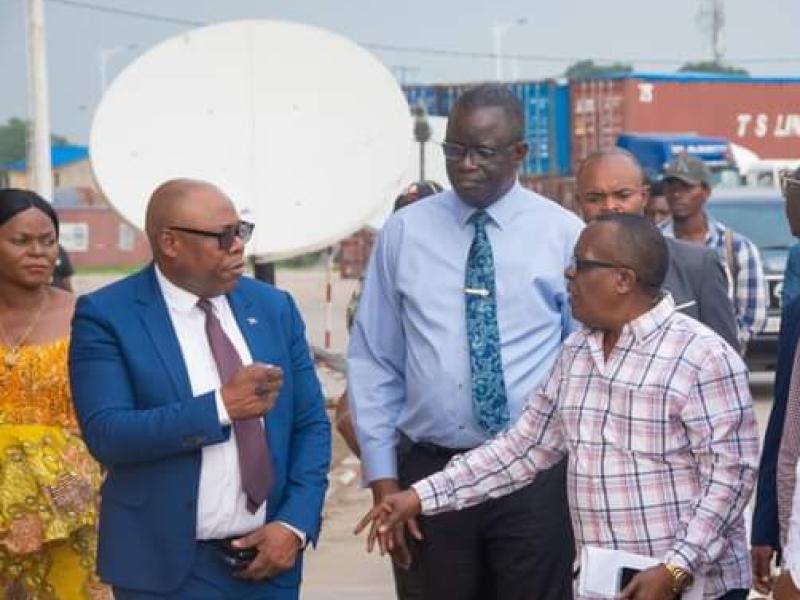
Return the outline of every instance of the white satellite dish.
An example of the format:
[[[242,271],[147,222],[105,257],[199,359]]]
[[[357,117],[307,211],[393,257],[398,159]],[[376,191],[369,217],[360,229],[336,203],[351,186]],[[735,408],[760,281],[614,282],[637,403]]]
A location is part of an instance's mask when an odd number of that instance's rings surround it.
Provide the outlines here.
[[[141,229],[147,200],[158,184],[175,177],[199,178],[216,184],[232,198],[239,210],[257,225],[249,252],[270,261],[322,248],[360,228],[381,207],[391,192],[401,186],[407,164],[412,123],[406,100],[391,73],[372,54],[339,35],[308,25],[249,19],[200,28],[169,39],[147,52],[124,70],[109,88],[94,117],[89,150],[95,175],[105,195],[126,219]]]
[[[447,117],[437,116],[429,116],[428,121],[431,127],[431,138],[424,148],[425,166],[425,179],[434,181],[446,189],[450,187],[443,153],[440,145],[445,139],[447,123]],[[367,223],[367,227],[376,231],[382,228],[388,218],[392,213],[395,200],[409,185],[420,179],[420,166],[419,143],[414,141],[410,148],[405,175],[401,186],[392,193],[391,197]]]

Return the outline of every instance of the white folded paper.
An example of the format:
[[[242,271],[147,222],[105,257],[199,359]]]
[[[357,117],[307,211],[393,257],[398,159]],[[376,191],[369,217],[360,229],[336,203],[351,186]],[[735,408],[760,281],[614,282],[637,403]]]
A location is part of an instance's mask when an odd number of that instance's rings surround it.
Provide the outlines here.
[[[644,570],[659,564],[659,560],[650,556],[640,555],[618,550],[601,548],[594,546],[583,546],[581,554],[581,560],[579,582],[579,594],[586,597],[614,599],[618,594],[620,572],[624,568],[630,568],[640,570]],[[695,576],[694,582],[682,595],[682,600],[702,600],[705,583],[703,576]]]

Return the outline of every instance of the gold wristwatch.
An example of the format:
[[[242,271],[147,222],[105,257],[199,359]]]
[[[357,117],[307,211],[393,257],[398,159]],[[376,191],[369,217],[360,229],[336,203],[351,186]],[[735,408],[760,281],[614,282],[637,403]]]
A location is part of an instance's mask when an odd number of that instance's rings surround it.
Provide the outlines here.
[[[664,564],[665,567],[669,573],[672,579],[672,591],[676,594],[680,593],[693,582],[693,577],[691,573],[683,568],[673,564]]]

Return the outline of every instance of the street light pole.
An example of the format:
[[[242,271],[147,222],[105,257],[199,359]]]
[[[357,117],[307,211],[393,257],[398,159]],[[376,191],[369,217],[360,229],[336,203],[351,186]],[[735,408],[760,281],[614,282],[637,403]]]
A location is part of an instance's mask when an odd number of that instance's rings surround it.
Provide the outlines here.
[[[50,129],[48,99],[48,88],[44,13],[43,0],[28,0],[27,7],[29,78],[32,112],[31,130],[28,137],[28,182],[31,188],[48,201],[52,201],[53,187],[50,140]]]
[[[513,27],[527,23],[527,19],[522,17],[512,21],[500,24],[496,24],[491,27],[491,31],[493,40],[493,49],[495,61],[495,78],[498,82],[503,80],[503,63],[502,40],[503,36]]]
[[[430,124],[427,117],[427,113],[424,104],[419,100],[412,108],[412,113],[414,117],[414,127],[413,132],[415,140],[419,143],[419,152],[420,170],[419,181],[425,181],[425,143],[430,140],[432,133]]]

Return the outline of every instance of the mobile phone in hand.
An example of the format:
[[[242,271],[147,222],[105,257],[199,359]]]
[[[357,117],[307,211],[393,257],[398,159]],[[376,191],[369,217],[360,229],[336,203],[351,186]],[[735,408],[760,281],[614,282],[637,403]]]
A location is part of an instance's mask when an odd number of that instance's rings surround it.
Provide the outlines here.
[[[219,557],[229,566],[235,570],[241,570],[245,568],[254,560],[257,555],[257,548],[247,548],[241,549],[233,546],[233,539],[219,540],[217,547]]]
[[[631,581],[642,570],[628,567],[622,567],[619,572],[617,592],[621,592],[628,586]]]

